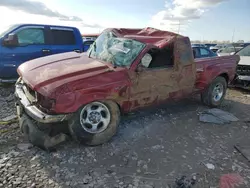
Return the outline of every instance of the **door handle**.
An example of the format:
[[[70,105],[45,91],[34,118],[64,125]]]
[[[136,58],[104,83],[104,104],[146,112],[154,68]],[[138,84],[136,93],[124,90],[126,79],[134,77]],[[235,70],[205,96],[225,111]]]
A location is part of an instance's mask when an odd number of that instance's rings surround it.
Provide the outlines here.
[[[74,52],[80,53],[80,50],[79,49],[75,49]]]
[[[43,49],[42,51],[43,53],[47,53],[51,51],[48,49]]]

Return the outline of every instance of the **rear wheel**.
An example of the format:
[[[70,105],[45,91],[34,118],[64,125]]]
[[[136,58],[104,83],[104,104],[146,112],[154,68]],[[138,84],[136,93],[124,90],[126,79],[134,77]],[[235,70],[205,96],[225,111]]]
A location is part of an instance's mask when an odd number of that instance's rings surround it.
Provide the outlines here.
[[[116,133],[120,118],[120,112],[119,108],[117,104],[111,101],[106,101],[102,102],[94,102],[90,103],[78,110],[78,111],[69,121],[69,128],[70,132],[74,139],[88,145],[97,145],[102,144],[106,142],[112,138]]]
[[[226,93],[227,85],[226,79],[223,77],[217,77],[209,86],[201,95],[201,99],[204,104],[209,106],[212,107],[216,107],[220,106],[224,99]]]

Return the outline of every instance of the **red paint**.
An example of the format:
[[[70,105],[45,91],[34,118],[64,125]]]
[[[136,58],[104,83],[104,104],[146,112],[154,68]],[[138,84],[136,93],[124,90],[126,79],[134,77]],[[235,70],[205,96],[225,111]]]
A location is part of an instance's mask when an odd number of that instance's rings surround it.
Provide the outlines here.
[[[113,68],[109,62],[102,62],[89,58],[84,54],[80,54],[72,52],[44,57],[22,64],[18,69],[18,73],[29,86],[41,95],[56,101],[52,108],[48,110],[57,114],[65,113],[71,113],[75,112],[82,106],[93,101],[112,100],[119,104],[122,111],[127,112],[142,107],[161,103],[169,99],[179,99],[187,96],[198,90],[204,90],[213,79],[221,74],[226,74],[231,82],[235,74],[236,64],[239,60],[239,56],[229,56],[203,59],[194,61],[190,42],[188,37],[184,37],[174,33],[148,28],[145,29],[111,29],[119,37],[133,38],[142,42],[146,43],[146,47],[130,66],[130,68]],[[148,50],[156,46],[160,48],[172,44],[174,48],[174,60],[175,64],[172,68],[158,69],[148,69],[140,73],[136,72],[137,67],[141,59]],[[196,68],[203,69],[203,72],[196,73]]]
[[[166,31],[163,31],[148,27],[149,28],[139,29],[134,29],[122,28],[110,29],[106,29],[106,31],[108,30],[112,30],[113,33],[117,36],[122,38],[126,38],[135,39],[141,42],[148,44],[152,44],[156,46],[161,47],[169,43],[170,41],[175,39],[175,37],[179,36],[178,34]]]
[[[240,59],[241,58],[237,55],[233,55],[235,56],[227,56],[215,57],[211,58],[197,59],[195,60],[197,69],[204,69],[204,72],[197,73],[197,75],[196,88],[200,89],[204,89],[209,83],[219,75],[224,74],[226,74],[227,75],[229,79],[228,80],[229,82],[233,80],[235,76],[236,66]]]
[[[226,174],[222,176],[221,175],[219,186],[219,188],[235,188],[240,185],[244,183],[244,179],[238,174]]]

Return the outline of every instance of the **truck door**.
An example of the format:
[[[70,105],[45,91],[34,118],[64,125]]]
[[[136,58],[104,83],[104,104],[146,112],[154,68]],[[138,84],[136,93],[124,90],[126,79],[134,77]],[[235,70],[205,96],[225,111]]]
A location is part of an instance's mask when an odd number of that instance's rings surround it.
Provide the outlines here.
[[[50,27],[51,40],[52,48],[52,54],[56,54],[60,53],[69,52],[75,51],[79,53],[82,52],[83,45],[82,40],[80,33],[77,33],[73,28],[61,27]],[[80,38],[80,42],[79,39],[75,36],[79,36]]]
[[[18,46],[13,47],[5,46],[1,46],[1,52],[0,61],[2,65],[2,69],[0,71],[0,77],[4,79],[11,78],[17,78],[18,76],[16,70],[20,64],[33,59],[48,55],[50,55],[50,45],[47,43],[47,39],[45,30],[44,26],[23,26],[25,27],[21,27],[15,31],[13,32],[17,35],[18,41]]]
[[[171,97],[172,93],[176,92],[176,98],[179,90],[178,83],[178,78],[179,72],[178,68],[174,62],[173,44],[170,48],[158,49],[151,49],[146,53],[137,67],[138,69],[133,73],[129,74],[132,83],[130,90],[130,97],[131,109],[136,109],[136,108],[150,105],[159,103]],[[149,56],[150,62],[148,65],[143,63],[145,56]]]
[[[173,44],[158,51],[150,50],[146,53],[153,57],[149,65],[140,69],[134,73],[129,73],[131,81],[130,96],[131,109],[136,109],[136,108],[154,104],[158,104],[168,99],[172,100],[181,98],[186,95],[191,94],[193,90],[196,78],[196,71],[192,51],[191,45],[188,38],[177,39]],[[139,68],[141,66],[142,62],[141,61],[138,65]]]

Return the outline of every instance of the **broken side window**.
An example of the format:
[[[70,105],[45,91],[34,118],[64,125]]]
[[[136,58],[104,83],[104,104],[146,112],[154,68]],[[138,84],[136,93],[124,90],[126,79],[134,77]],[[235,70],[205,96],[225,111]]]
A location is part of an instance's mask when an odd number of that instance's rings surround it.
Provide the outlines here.
[[[161,49],[159,48],[154,48],[150,50],[149,51],[148,53],[152,56],[152,60],[148,68],[160,68],[173,67],[174,63],[173,45],[174,44],[169,44],[169,45]]]

